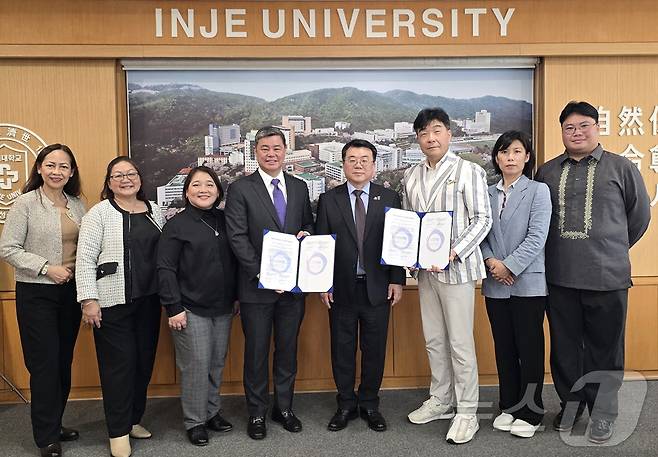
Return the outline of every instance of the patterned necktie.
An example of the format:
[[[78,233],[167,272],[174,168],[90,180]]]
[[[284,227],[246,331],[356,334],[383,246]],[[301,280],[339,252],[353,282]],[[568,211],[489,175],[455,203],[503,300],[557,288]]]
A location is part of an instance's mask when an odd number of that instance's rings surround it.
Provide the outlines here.
[[[279,187],[280,179],[272,179],[271,183],[274,188],[273,191],[273,201],[279,220],[281,227],[284,227],[285,223],[286,209],[286,202],[283,193]]]
[[[365,206],[361,198],[362,190],[355,189],[352,193],[356,196],[355,207],[355,221],[357,237],[357,243],[359,264],[363,269],[365,264],[364,262],[363,249],[364,234],[365,230],[366,214]]]

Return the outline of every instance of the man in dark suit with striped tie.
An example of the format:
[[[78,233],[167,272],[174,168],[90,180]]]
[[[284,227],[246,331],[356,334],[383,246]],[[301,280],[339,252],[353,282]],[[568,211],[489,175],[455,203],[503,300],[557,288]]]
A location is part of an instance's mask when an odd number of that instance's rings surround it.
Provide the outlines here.
[[[396,192],[371,182],[375,170],[376,148],[366,140],[351,140],[342,150],[343,166],[347,182],[321,195],[319,202],[316,228],[317,234],[336,234],[333,293],[321,293],[322,300],[329,309],[333,373],[338,392],[338,409],[327,426],[330,431],[342,430],[359,413],[374,431],[386,431],[386,421],[379,411],[379,390],[383,376],[390,309],[401,298],[405,275],[403,268],[380,265],[383,237],[385,207],[400,208],[400,198]],[[361,352],[361,379],[358,392],[354,393],[356,368],[356,349],[359,336]]]
[[[248,434],[252,439],[263,439],[266,435],[265,417],[268,406],[268,361],[273,327],[275,348],[273,369],[274,387],[274,400],[271,416],[273,420],[282,424],[287,431],[298,432],[302,430],[302,424],[292,411],[294,385],[297,369],[297,339],[304,312],[304,295],[287,292],[259,289],[258,284],[264,229],[292,234],[300,237],[311,234],[313,228],[313,218],[306,183],[282,171],[286,150],[286,140],[282,131],[274,127],[264,127],[257,132],[255,138],[255,154],[259,167],[257,171],[234,182],[228,190],[225,213],[229,242],[239,262],[238,298],[241,304],[240,313],[245,340],[243,380],[249,415]]]

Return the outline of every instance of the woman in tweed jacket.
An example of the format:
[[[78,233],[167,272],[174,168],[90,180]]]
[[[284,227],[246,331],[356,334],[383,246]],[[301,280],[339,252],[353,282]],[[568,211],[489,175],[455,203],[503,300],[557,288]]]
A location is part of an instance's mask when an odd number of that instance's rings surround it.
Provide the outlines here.
[[[79,226],[86,209],[80,198],[81,190],[80,179],[74,155],[66,145],[51,144],[40,151],[20,196],[16,200],[8,214],[0,241],[0,256],[15,268],[17,318],[25,364],[30,374],[32,433],[42,456],[58,456],[62,453],[60,442],[78,439],[78,431],[62,427],[61,420],[71,387],[71,366],[74,348],[80,324],[80,308],[76,300],[75,259]]]
[[[160,305],[157,286],[156,263],[157,248],[164,220],[157,204],[147,201],[142,190],[142,177],[135,163],[129,157],[121,156],[114,159],[108,164],[100,203],[91,208],[82,221],[76,265],[78,276],[77,296],[83,307],[83,321],[93,327],[111,454],[116,457],[128,457],[131,453],[130,438],[150,438],[151,433],[139,424],[145,410],[147,390],[155,360],[160,324]]]

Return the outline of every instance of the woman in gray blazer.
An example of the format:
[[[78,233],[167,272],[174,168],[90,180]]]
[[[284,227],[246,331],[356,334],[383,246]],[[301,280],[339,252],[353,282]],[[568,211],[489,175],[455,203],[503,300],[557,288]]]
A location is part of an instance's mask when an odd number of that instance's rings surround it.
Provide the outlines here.
[[[494,341],[499,384],[501,414],[494,419],[493,427],[520,437],[532,437],[540,425],[543,417],[542,391],[544,376],[544,346],[543,323],[547,290],[544,265],[544,248],[551,218],[551,203],[549,189],[545,184],[531,180],[535,159],[530,137],[520,131],[507,131],[499,137],[492,151],[492,160],[495,170],[502,175],[502,180],[488,188],[493,217],[493,225],[481,248],[488,272],[482,286]]]
[[[31,413],[33,436],[42,456],[61,456],[61,442],[78,439],[78,431],[63,427],[61,423],[71,386],[71,365],[80,323],[81,311],[76,299],[75,264],[79,227],[86,210],[81,198],[81,183],[75,158],[70,148],[62,144],[52,144],[43,148],[38,155],[25,185],[8,214],[0,241],[0,256],[15,268],[16,290],[16,309],[25,365],[30,373]]]

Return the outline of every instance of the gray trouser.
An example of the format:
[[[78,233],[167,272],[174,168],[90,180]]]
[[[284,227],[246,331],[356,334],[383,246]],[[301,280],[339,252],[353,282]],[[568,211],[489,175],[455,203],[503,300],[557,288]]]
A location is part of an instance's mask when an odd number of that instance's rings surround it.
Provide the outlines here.
[[[188,430],[196,426],[201,425],[218,413],[220,408],[220,398],[219,393],[228,345],[233,314],[229,314],[212,317],[201,317],[186,310],[187,327],[180,331],[172,331],[176,353],[176,364],[181,374],[181,400],[184,419],[184,426]]]
[[[458,284],[441,283],[424,269],[419,275],[418,286],[422,323],[431,372],[430,395],[437,397],[441,403],[457,406],[457,413],[476,414],[479,399],[477,361],[473,334],[475,281]]]

